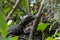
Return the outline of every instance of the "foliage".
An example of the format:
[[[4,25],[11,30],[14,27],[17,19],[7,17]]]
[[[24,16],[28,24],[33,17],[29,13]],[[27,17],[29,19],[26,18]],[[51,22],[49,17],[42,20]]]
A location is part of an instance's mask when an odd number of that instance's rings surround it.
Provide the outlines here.
[[[27,4],[28,0],[23,0],[19,3],[21,7],[26,9],[28,13],[28,2]]]
[[[9,38],[0,37],[0,40],[17,40],[19,38],[17,37],[7,37]]]
[[[50,23],[42,23],[42,22],[38,24],[37,30],[39,30],[44,31],[49,24],[50,26]]]
[[[54,38],[50,37],[49,37],[45,40],[56,40]]]
[[[2,16],[1,12],[0,15],[0,31],[4,37],[5,35],[6,37],[7,31],[7,23],[4,17],[5,16]]]
[[[13,6],[14,5],[8,2],[8,0],[0,0],[0,33],[1,35],[0,35],[0,38],[1,40],[18,40],[18,37],[16,36],[15,37],[12,37],[10,36],[8,38],[5,38],[7,34],[7,29],[10,26],[19,24],[21,20],[20,18],[21,15],[23,17],[24,16],[24,13],[22,11],[20,11],[20,9],[17,7],[16,10],[13,12],[13,14],[11,15],[10,19],[7,21],[6,18],[8,14],[10,12]],[[42,13],[43,13],[43,16],[45,17],[44,15],[44,13],[47,13],[47,11],[50,7],[51,6],[51,8],[54,8],[54,17],[53,18],[51,18],[51,20],[49,20],[49,22],[46,22],[46,23],[41,22],[38,25],[37,29],[36,29],[37,31],[42,31],[42,36],[43,38],[42,39],[44,39],[45,35],[44,32],[46,29],[48,25],[50,25],[48,31],[51,31],[52,30],[52,28],[56,22],[58,22],[60,23],[60,0],[52,0],[53,2],[51,5],[48,3],[48,1],[46,2],[46,4],[44,5],[45,7],[43,9]],[[34,6],[31,8],[31,12],[32,14],[34,16],[37,12],[39,8],[40,5],[40,3],[42,0],[36,0],[37,1],[36,4],[34,4]],[[19,5],[21,8],[26,9],[27,12],[28,12],[28,0],[22,0],[20,2]],[[49,36],[47,38],[45,38],[45,40],[56,40],[55,37],[58,36],[59,37],[60,36],[60,32],[58,32],[56,34],[55,33],[53,35]],[[58,28],[60,27],[57,24]],[[17,0],[14,0],[14,2]],[[10,21],[11,23],[8,22]],[[51,23],[49,23],[51,21]],[[47,34],[49,33],[47,32]],[[55,3],[55,2],[57,2]],[[27,13],[27,14],[29,14]],[[46,16],[47,16],[48,14]],[[46,20],[44,19],[44,20]],[[51,15],[52,16],[52,15]],[[53,21],[53,22],[52,22]],[[57,29],[57,28],[56,28]],[[53,38],[54,37],[54,38]]]

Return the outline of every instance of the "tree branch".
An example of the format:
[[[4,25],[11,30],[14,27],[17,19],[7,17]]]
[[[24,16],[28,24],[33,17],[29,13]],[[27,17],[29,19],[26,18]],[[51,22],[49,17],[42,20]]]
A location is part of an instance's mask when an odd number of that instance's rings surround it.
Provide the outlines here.
[[[17,0],[15,4],[11,10],[8,14],[7,17],[7,21],[9,18],[13,13],[18,5],[20,1],[21,0]]]
[[[18,9],[24,13],[26,15],[27,14],[26,9],[23,8],[19,5],[18,4]],[[15,4],[15,2],[10,0],[7,1],[10,3]]]
[[[30,0],[28,0],[28,4],[27,2],[28,6],[28,13],[31,14],[30,2]]]
[[[34,23],[32,27],[33,27],[30,33],[29,40],[34,40],[34,35],[36,31],[36,29],[39,23],[40,19],[42,15],[42,13],[41,13],[44,6],[44,4],[46,0],[43,0],[40,7],[39,8],[38,13],[36,15],[36,20],[35,18]]]

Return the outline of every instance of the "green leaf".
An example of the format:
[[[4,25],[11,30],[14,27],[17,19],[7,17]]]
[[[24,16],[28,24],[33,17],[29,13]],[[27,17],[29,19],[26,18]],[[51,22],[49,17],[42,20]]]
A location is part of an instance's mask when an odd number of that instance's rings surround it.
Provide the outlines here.
[[[0,31],[4,37],[5,35],[6,37],[7,31],[7,24],[5,19],[4,16],[2,16],[1,12],[0,15]]]
[[[0,40],[12,40],[12,38],[10,37],[6,38],[4,37],[0,37]]]
[[[14,36],[16,37],[12,37],[12,40],[18,40],[18,36]]]
[[[0,37],[0,40],[18,40],[18,37],[17,36],[13,37],[9,36],[8,38],[2,37]]]
[[[49,24],[50,26],[50,23],[42,23],[42,22],[38,24],[37,30],[40,31],[38,30],[44,31]]]
[[[50,37],[49,37],[44,40],[56,40],[54,38]]]

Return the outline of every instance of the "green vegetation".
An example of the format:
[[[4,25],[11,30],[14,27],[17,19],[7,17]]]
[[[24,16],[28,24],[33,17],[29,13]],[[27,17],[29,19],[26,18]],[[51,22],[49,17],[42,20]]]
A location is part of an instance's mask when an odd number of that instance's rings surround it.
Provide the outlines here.
[[[25,40],[29,40],[29,37],[28,36],[30,36],[31,33],[29,32],[33,29],[32,27],[34,27],[35,23],[34,23],[36,21],[36,19],[39,19],[39,23],[38,20],[37,20],[37,22],[36,22],[38,24],[36,30],[33,30],[33,32],[35,32],[35,33],[32,33],[32,34],[35,34],[32,37],[35,37],[34,40],[60,40],[59,38],[60,37],[60,0],[47,0],[42,3],[41,4],[42,0],[35,0],[37,2],[31,3],[31,0],[29,1],[29,0],[20,0],[20,1],[19,0],[0,0],[0,40],[19,40],[19,37],[20,39],[25,39]],[[36,18],[35,19],[27,24],[26,24],[26,27],[23,27],[23,31],[26,33],[23,33],[20,35],[18,36],[11,35],[7,37],[6,37],[8,33],[8,28],[12,26],[16,26],[16,25],[19,25],[21,23],[22,19],[24,20],[24,18],[23,17],[28,14],[31,15]],[[37,16],[40,13],[39,17]],[[44,2],[44,6],[42,6]],[[23,21],[21,25],[24,23]],[[39,35],[36,37],[35,35]],[[22,38],[20,38],[20,36],[21,36]],[[40,10],[41,12],[38,11]],[[18,3],[17,1],[19,1]],[[13,38],[12,36],[14,36]],[[30,21],[31,19],[29,20]],[[17,4],[15,5],[15,4]],[[16,5],[18,5],[16,6]],[[8,16],[10,16],[8,17]],[[39,18],[39,17],[41,17]],[[27,23],[25,22],[25,23]],[[41,33],[39,34],[39,33]],[[32,0],[33,1],[33,0]],[[42,7],[41,6],[42,6]],[[15,8],[14,7],[15,7]],[[40,7],[40,8],[39,8]],[[26,18],[27,19],[27,18]],[[29,19],[29,18],[28,18]],[[26,20],[25,20],[26,21]],[[27,22],[28,22],[28,21]],[[38,23],[37,22],[38,22]],[[31,29],[32,28],[32,29]],[[19,29],[20,30],[20,29]],[[37,31],[37,32],[36,32]],[[41,35],[40,34],[41,34]],[[21,36],[22,35],[22,36]],[[36,38],[36,39],[35,39]]]

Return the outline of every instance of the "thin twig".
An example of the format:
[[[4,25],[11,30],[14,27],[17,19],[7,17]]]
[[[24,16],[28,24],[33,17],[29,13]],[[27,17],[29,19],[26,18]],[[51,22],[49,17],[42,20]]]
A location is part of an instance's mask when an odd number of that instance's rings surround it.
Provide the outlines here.
[[[21,0],[17,0],[15,4],[11,10],[8,14],[7,16],[7,20],[8,20],[10,16],[11,16],[17,7],[20,1]]]
[[[18,9],[24,13],[25,16],[27,14],[26,9],[22,8],[19,4],[18,7]],[[14,1],[10,1],[8,0],[8,2],[14,5],[16,3]]]

